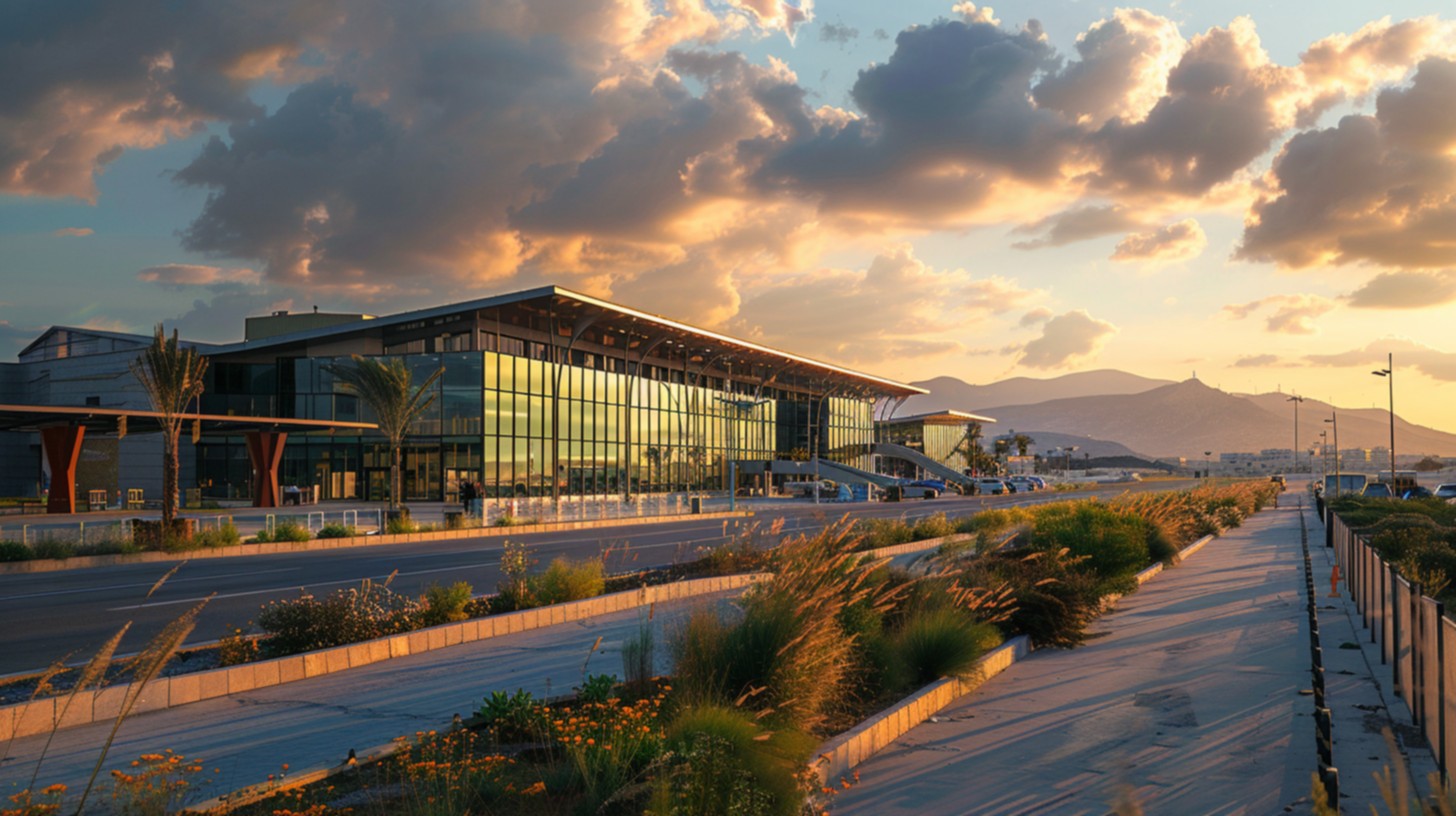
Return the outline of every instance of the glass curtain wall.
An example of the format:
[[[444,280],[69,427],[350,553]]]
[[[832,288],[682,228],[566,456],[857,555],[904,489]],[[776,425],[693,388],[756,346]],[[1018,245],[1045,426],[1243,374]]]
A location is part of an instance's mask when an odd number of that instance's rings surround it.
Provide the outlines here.
[[[816,447],[823,456],[864,467],[873,435],[872,403],[867,400],[774,392],[774,398],[752,401],[715,378],[695,377],[679,369],[644,364],[640,375],[601,367],[630,368],[621,362],[575,352],[573,365],[550,363],[544,345],[532,356],[523,342],[516,355],[494,351],[403,355],[417,384],[443,366],[432,406],[411,427],[403,449],[403,490],[405,500],[451,500],[464,480],[479,481],[488,497],[640,493],[724,489],[729,460],[771,460],[785,439]],[[327,366],[350,364],[347,358],[281,359],[276,366],[220,362],[209,370],[212,381],[203,399],[205,412],[238,413],[276,403],[279,416],[336,421],[374,421],[366,406],[337,387]],[[280,475],[281,483],[318,486],[321,498],[382,500],[388,488],[390,452],[378,434],[290,437]],[[200,443],[199,468],[208,496],[248,496],[251,476],[241,437],[206,437]]]

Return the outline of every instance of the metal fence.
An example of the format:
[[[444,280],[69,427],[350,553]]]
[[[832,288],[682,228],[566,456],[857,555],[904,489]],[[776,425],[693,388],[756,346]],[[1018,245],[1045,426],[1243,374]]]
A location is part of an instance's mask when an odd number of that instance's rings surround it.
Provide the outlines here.
[[[1399,575],[1372,546],[1326,509],[1327,546],[1333,547],[1338,566],[1373,644],[1378,644],[1382,664],[1390,666],[1393,690],[1408,706],[1412,721],[1431,746],[1442,775],[1449,780],[1451,759],[1456,750],[1456,655],[1447,656],[1456,650],[1456,624],[1445,617],[1443,604],[1424,595],[1420,586]]]

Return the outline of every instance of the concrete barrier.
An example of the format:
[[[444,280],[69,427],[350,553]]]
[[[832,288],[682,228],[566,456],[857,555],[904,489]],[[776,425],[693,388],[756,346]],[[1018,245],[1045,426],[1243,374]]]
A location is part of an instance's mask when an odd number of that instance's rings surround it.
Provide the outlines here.
[[[621,611],[660,602],[745,588],[770,576],[760,573],[710,577],[643,587],[578,601],[436,626],[403,634],[297,655],[157,679],[148,684],[134,706],[133,713],[169,708],[343,671],[382,661]],[[68,727],[115,719],[130,686],[118,685],[76,694],[68,707],[66,694],[0,707],[0,742]]]
[[[25,561],[0,563],[0,574],[25,574],[149,562],[176,562],[197,559],[235,557],[411,543],[421,543],[485,537],[500,537],[538,533],[677,522],[753,517],[752,511],[725,511],[692,515],[651,516],[616,519],[567,521],[503,527],[485,527],[406,534],[387,534],[311,540],[302,542],[276,542],[245,544],[229,547],[197,550],[179,553],[151,552],[73,557],[66,559],[36,559]]]

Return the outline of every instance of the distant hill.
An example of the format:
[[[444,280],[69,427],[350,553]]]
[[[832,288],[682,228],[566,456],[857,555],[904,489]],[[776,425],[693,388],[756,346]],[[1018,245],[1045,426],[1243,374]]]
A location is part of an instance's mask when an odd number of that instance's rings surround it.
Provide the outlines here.
[[[1059,399],[1103,395],[1143,393],[1172,383],[1167,380],[1150,379],[1116,370],[1105,369],[1077,373],[1046,379],[1018,377],[982,385],[973,385],[953,377],[940,377],[913,384],[931,391],[929,395],[912,397],[901,410],[901,414],[924,413],[946,408],[951,408],[981,413],[1000,419],[996,414],[984,410],[987,406],[1026,405]]]
[[[1073,397],[1020,404],[969,404],[943,403],[941,407],[975,411],[998,419],[996,430],[1037,428],[1049,433],[1080,435],[1117,442],[1145,456],[1202,458],[1204,451],[1229,452],[1291,447],[1293,442],[1293,406],[1284,394],[1231,395],[1192,379],[1135,393]],[[1344,448],[1388,445],[1388,421],[1383,411],[1351,410],[1340,412],[1339,444]],[[1456,455],[1456,435],[1397,420],[1397,454]],[[1300,408],[1300,443],[1305,449],[1325,425],[1320,421],[1331,413],[1329,405],[1308,399]],[[1038,450],[1047,450],[1038,439]]]

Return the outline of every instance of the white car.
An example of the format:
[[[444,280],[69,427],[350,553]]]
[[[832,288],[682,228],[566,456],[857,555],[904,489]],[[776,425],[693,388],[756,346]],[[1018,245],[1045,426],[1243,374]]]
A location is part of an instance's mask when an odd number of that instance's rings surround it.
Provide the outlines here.
[[[1456,483],[1440,484],[1434,491],[1435,498],[1448,499],[1456,498]]]
[[[988,477],[984,477],[977,480],[976,484],[978,492],[982,494],[993,495],[1000,495],[1009,492],[1007,485],[1000,479]]]
[[[1040,489],[1034,480],[1026,476],[1016,476],[1006,480],[1007,484],[1011,486],[1015,492],[1031,492]]]

